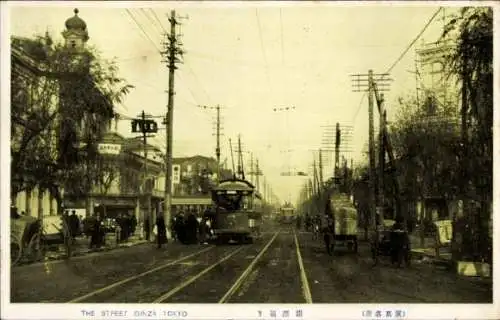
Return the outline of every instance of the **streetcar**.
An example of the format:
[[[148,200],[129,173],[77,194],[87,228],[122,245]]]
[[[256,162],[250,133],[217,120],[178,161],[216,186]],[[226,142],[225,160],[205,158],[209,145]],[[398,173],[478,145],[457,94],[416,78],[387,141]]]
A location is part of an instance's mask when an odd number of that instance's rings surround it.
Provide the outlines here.
[[[227,180],[223,180],[211,191],[213,204],[215,209],[212,218],[213,233],[217,244],[230,243],[252,243],[255,237],[259,235],[260,227],[262,220],[262,199],[251,183],[242,179],[234,178]]]
[[[280,223],[285,224],[292,224],[295,220],[295,210],[293,207],[289,206],[285,206],[280,209]]]

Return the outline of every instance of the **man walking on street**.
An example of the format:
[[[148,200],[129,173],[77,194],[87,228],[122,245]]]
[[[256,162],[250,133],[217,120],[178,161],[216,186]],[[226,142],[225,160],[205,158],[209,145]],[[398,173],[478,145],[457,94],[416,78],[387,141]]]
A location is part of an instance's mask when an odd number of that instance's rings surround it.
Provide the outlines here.
[[[70,232],[73,243],[76,241],[75,238],[78,232],[79,226],[80,223],[78,218],[76,215],[76,211],[74,210],[72,210],[72,214],[73,215],[69,216],[69,222]]]
[[[162,215],[161,214],[157,217],[156,221],[157,233],[157,238],[158,248],[161,248],[162,244],[165,244],[167,239],[166,234],[166,227],[164,219]]]

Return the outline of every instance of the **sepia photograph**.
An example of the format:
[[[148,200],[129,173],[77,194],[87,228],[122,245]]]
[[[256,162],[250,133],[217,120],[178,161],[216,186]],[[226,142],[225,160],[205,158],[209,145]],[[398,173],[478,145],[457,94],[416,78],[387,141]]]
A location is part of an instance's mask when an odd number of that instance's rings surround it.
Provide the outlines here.
[[[181,305],[181,309],[123,311],[127,305],[73,312],[68,318],[172,319],[189,318],[189,304],[235,304],[271,306],[252,309],[245,319],[321,319],[308,312],[307,305],[332,304],[332,313],[323,314],[323,319],[341,317],[334,304],[360,305],[352,317],[364,319],[420,319],[410,304],[450,304],[489,307],[474,319],[500,318],[500,309],[493,305],[494,193],[494,91],[499,89],[494,69],[494,28],[499,12],[493,3],[409,3],[247,2],[13,2],[2,3],[2,185],[2,211],[11,210],[2,219],[2,249],[2,305],[45,304],[152,304]],[[449,309],[449,318],[460,318],[457,310]],[[9,312],[4,319],[25,319]]]

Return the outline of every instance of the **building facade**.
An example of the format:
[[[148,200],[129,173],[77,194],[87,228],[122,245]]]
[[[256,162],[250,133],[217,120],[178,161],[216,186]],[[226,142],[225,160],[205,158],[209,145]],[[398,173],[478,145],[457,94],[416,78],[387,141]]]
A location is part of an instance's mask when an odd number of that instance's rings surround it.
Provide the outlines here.
[[[101,114],[83,114],[78,122],[70,121],[75,119],[65,113],[80,109],[75,103],[86,103],[77,98],[71,96],[73,86],[85,86],[86,94],[93,99],[92,104],[93,108],[105,107],[108,111],[105,116],[112,116],[113,106],[105,97],[89,76],[90,64],[90,56],[84,49],[89,38],[86,24],[79,16],[76,8],[73,16],[66,20],[65,29],[62,33],[65,41],[62,47],[55,48],[49,35],[33,39],[15,37],[11,39],[11,54],[12,62],[11,85],[12,90],[11,109],[12,128],[11,133],[11,158],[13,166],[11,177],[11,204],[17,207],[19,212],[32,216],[56,215],[64,204],[56,201],[54,197],[54,186],[49,186],[48,179],[37,172],[37,163],[44,163],[46,171],[51,167],[47,163],[57,163],[66,153],[60,148],[65,125],[77,134],[76,141],[82,141],[81,136],[95,129],[96,118]],[[57,63],[51,63],[53,56],[57,56]],[[60,56],[61,51],[54,51],[54,49],[63,49],[65,54]],[[61,196],[64,188],[58,188]],[[58,175],[52,170],[54,175]]]
[[[51,148],[56,145],[57,138],[54,125],[50,125],[45,128],[44,133],[35,137],[29,127],[29,121],[33,114],[40,112],[51,114],[57,112],[59,87],[56,79],[47,75],[47,67],[42,61],[50,41],[47,35],[45,41],[38,41],[31,39],[19,37],[11,37],[11,44],[11,156],[22,166],[24,162],[24,149],[29,146],[27,141],[33,142],[35,140],[38,145],[43,148]],[[52,215],[56,214],[57,203],[50,193],[39,188],[33,180],[12,168],[11,173],[11,205],[15,206],[26,215],[35,216]],[[52,92],[51,99],[43,99],[43,90]]]

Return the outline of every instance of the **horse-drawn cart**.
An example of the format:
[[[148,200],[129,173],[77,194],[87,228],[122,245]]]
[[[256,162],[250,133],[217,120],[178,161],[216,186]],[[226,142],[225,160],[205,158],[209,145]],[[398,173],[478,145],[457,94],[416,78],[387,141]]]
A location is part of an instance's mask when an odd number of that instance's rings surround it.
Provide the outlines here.
[[[332,224],[330,239],[331,251],[335,248],[336,244],[344,246],[350,251],[357,252],[358,250],[358,241],[357,237],[358,231],[358,223],[357,211],[347,195],[340,193],[332,194],[328,200],[326,210],[327,216],[331,216],[333,226]]]

